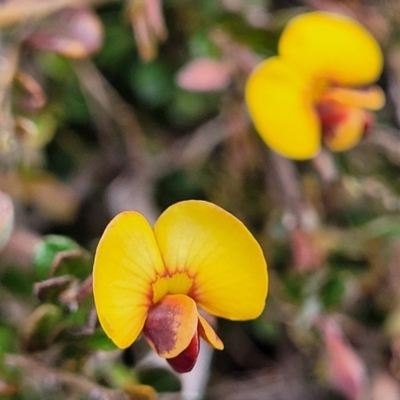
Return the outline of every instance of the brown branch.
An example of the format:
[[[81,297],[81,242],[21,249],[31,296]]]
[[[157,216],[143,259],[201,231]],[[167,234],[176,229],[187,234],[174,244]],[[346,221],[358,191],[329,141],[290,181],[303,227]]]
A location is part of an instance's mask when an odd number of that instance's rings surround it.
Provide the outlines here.
[[[127,104],[115,89],[104,77],[96,67],[90,60],[83,60],[74,62],[74,69],[84,93],[94,101],[99,109],[95,114],[105,113],[108,118],[113,120],[119,128],[124,137],[125,144],[131,160],[136,160],[147,153],[144,133],[131,106]],[[110,137],[104,137],[104,131],[103,138],[105,142],[109,141]],[[114,137],[110,138],[115,141]]]
[[[323,184],[328,186],[338,181],[339,179],[339,172],[335,163],[334,158],[331,152],[323,148],[318,155],[311,160],[314,166],[318,173]]]
[[[275,200],[278,204],[282,204],[289,213],[290,219],[288,228],[292,229],[303,226],[303,220],[304,200],[297,170],[294,162],[278,154],[273,151],[269,151],[269,164],[267,172],[271,183],[275,190],[271,190],[275,195]]]
[[[223,117],[218,116],[213,119],[208,121],[191,133],[189,137],[182,139],[176,140],[173,145],[158,157],[158,171],[164,171],[169,168],[180,168],[203,163],[215,149],[220,144],[231,134],[225,129]]]

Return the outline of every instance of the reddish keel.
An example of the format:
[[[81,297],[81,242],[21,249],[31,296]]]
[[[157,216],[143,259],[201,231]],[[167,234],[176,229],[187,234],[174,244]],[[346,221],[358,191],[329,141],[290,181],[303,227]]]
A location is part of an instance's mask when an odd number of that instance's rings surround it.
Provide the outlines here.
[[[185,373],[191,371],[196,363],[200,347],[200,344],[198,332],[196,331],[188,347],[176,357],[167,359],[168,362],[175,371],[179,373]]]
[[[326,101],[319,104],[317,108],[322,127],[322,134],[326,144],[334,151],[338,151],[347,150],[355,145],[369,130],[373,122],[373,118],[371,112],[362,108],[350,107],[339,103]]]
[[[317,107],[317,112],[320,118],[323,136],[327,141],[334,139],[340,130],[341,126],[345,125],[352,116],[351,114],[354,108],[346,106],[346,105],[331,101],[327,101],[325,102],[321,102]],[[363,111],[360,114],[360,124],[361,136],[367,133],[373,123],[373,118],[372,113],[365,109],[359,108]]]
[[[323,135],[325,139],[333,139],[336,134],[336,131],[339,125],[343,123],[346,120],[348,111],[346,106],[335,102],[326,102],[318,105],[317,109],[320,119],[322,126]]]

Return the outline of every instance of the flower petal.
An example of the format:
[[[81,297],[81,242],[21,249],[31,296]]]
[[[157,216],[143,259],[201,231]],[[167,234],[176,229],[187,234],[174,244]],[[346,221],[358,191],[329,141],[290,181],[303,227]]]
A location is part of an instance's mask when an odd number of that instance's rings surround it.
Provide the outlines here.
[[[153,303],[156,303],[168,294],[188,294],[193,284],[193,279],[185,273],[178,273],[171,276],[158,277],[156,281],[152,284],[153,296]]]
[[[185,350],[175,357],[166,359],[167,361],[175,371],[181,373],[185,373],[191,371],[195,365],[197,360],[200,348],[200,344],[198,332],[195,333],[189,345]]]
[[[116,216],[107,227],[97,247],[94,263],[93,274],[93,287],[95,304],[100,322],[105,332],[119,348],[126,348],[136,339],[143,327],[148,310],[152,302],[152,293],[151,284],[156,278],[157,273],[161,275],[164,271],[164,267],[151,226],[143,216],[136,212],[123,212]]]
[[[321,97],[320,102],[334,102],[349,106],[363,108],[371,110],[379,110],[384,106],[385,102],[385,96],[383,91],[377,86],[372,86],[367,89],[363,90],[358,90],[345,88],[335,87],[325,90]]]
[[[279,57],[272,57],[259,65],[252,73],[247,81],[246,92],[247,105],[257,130],[267,144],[277,152],[287,157],[295,159],[308,159],[314,157],[320,150],[320,126],[318,117],[313,107],[312,88],[312,82],[305,76],[300,75],[292,66]]]
[[[379,45],[372,35],[358,22],[342,15],[322,12],[317,11],[303,14],[291,20],[282,33],[279,43],[279,54],[287,61],[316,77],[323,78],[342,85],[363,85],[376,80],[382,71],[383,57]]]
[[[145,337],[148,342],[161,358],[175,358],[188,347],[197,331],[198,317],[196,304],[192,298],[182,294],[177,294],[173,295],[168,295],[153,306],[149,311],[143,331]]]
[[[199,314],[198,315],[199,321],[198,330],[201,337],[212,347],[218,350],[223,350],[224,346],[223,342],[222,341],[218,336],[214,330],[204,317]]]
[[[260,246],[243,224],[232,215],[212,203],[191,200],[177,203],[170,207],[161,215],[156,224],[154,230],[164,262],[169,274],[186,271],[194,280],[193,286],[189,294],[200,307],[212,314],[234,320],[242,320],[255,318],[260,315],[264,307],[267,290],[268,279],[265,260]]]
[[[365,129],[368,119],[368,112],[362,109],[355,107],[343,107],[345,112],[340,122],[337,123],[331,130],[328,135],[324,136],[325,144],[333,151],[346,151],[354,147],[361,139],[365,133]]]

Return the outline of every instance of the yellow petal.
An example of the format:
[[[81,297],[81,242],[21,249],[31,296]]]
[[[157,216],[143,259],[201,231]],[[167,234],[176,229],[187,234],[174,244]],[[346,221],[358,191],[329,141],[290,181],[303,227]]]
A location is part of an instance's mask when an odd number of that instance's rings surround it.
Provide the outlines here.
[[[277,152],[287,157],[300,160],[314,157],[320,151],[320,123],[313,107],[313,82],[305,76],[300,75],[294,68],[279,57],[272,57],[259,65],[251,74],[246,84],[246,100],[249,111],[257,131],[268,145]]]
[[[377,86],[372,86],[367,89],[363,90],[358,90],[345,88],[333,87],[328,89],[324,91],[321,97],[320,102],[333,102],[345,105],[347,106],[363,108],[371,110],[379,110],[384,106],[385,102],[385,96],[383,91]]]
[[[172,358],[176,357],[188,347],[197,331],[198,320],[198,316],[196,304],[190,297],[182,294],[177,294],[173,295],[168,295],[161,300],[150,309],[146,321],[143,332],[147,341],[160,357],[167,358]]]
[[[242,320],[256,318],[263,311],[267,290],[267,276],[266,263],[260,246],[244,225],[236,218],[216,205],[203,201],[190,200],[177,203],[170,207],[161,215],[156,224],[154,230],[164,262],[169,273],[185,272],[194,279],[193,286],[189,294],[200,307],[212,314],[234,320]]]
[[[323,78],[341,85],[363,85],[375,81],[381,73],[383,62],[382,54],[379,45],[372,35],[361,25],[356,21],[341,15],[322,12],[310,12],[298,16],[291,20],[282,33],[279,43],[279,54],[287,61],[316,77]]]
[[[98,245],[95,256],[93,271],[93,288],[95,304],[100,322],[104,330],[117,346],[121,348],[127,348],[137,338],[143,327],[148,310],[152,303],[152,291],[151,284],[156,278],[156,274],[163,274],[164,267],[151,226],[142,215],[136,212],[123,212],[115,217],[107,227]]]
[[[346,108],[346,113],[344,117],[336,126],[329,135],[325,137],[325,144],[333,151],[345,151],[352,148],[360,141],[364,134],[367,119],[367,115],[365,110],[355,107],[351,108]]]
[[[177,273],[171,276],[166,276],[158,277],[156,281],[152,284],[153,296],[153,303],[155,303],[162,299],[165,295],[170,294],[188,294],[193,284],[193,279],[185,273]]]
[[[212,347],[218,350],[223,350],[224,346],[223,342],[222,341],[218,336],[214,330],[204,317],[202,317],[199,313],[198,315],[199,321],[198,330],[201,337]]]

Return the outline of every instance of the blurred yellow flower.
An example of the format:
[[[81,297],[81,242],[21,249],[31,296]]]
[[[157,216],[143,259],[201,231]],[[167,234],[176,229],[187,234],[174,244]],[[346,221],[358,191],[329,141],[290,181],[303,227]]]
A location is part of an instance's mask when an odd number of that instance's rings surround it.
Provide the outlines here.
[[[344,16],[322,12],[310,12],[298,16],[291,20],[284,30],[279,40],[278,55],[270,58],[260,64],[249,77],[246,88],[246,99],[249,110],[257,130],[267,144],[278,153],[293,159],[308,159],[317,155],[321,146],[321,138],[332,151],[345,151],[356,145],[372,122],[372,115],[368,110],[377,110],[384,106],[385,99],[382,90],[376,86],[362,88],[378,79],[382,69],[383,59],[379,45],[370,33],[356,21]]]
[[[260,246],[244,225],[232,215],[215,205],[204,201],[191,200],[178,203],[168,208],[158,219],[153,229],[140,213],[132,211],[122,212],[110,222],[99,242],[94,260],[93,281],[94,299],[100,323],[107,334],[119,348],[126,348],[136,340],[141,332],[152,348],[178,372],[189,372],[196,362],[199,349],[199,336],[216,349],[223,349],[223,343],[206,320],[198,311],[198,307],[213,315],[233,320],[245,320],[257,318],[264,308],[268,285],[267,266]]]

